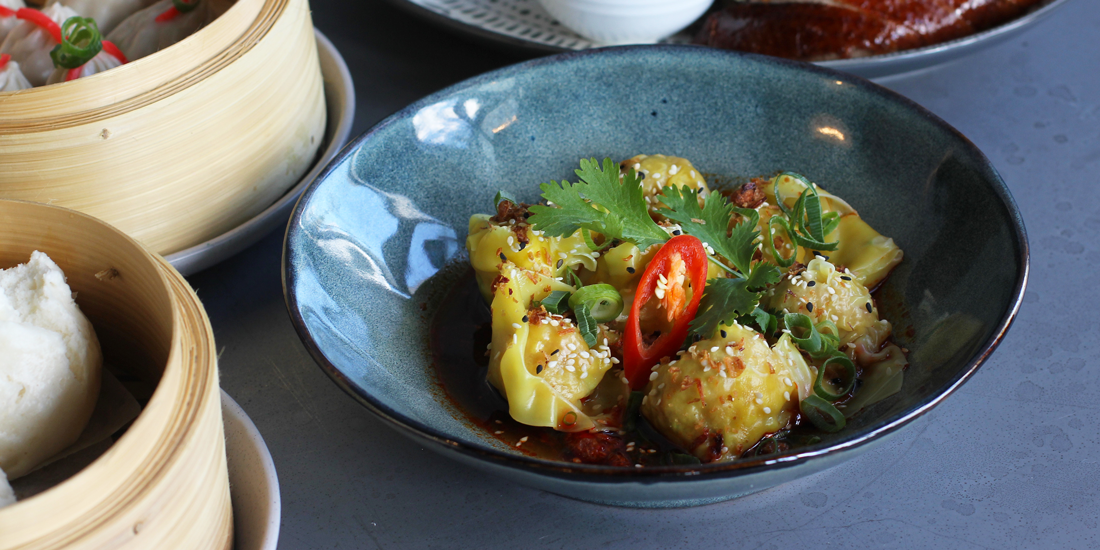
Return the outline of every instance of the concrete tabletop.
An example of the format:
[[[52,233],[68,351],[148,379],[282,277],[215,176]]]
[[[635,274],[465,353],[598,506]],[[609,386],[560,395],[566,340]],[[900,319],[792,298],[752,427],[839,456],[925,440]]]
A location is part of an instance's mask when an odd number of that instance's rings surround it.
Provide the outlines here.
[[[1076,0],[1014,39],[945,66],[879,81],[935,112],[974,141],[999,170],[1023,211],[1032,247],[1032,276],[1017,322],[994,355],[962,389],[883,445],[835,468],[746,498],[698,508],[655,511],[610,508],[566,499],[490,477],[418,446],[383,424],[333,384],[306,353],[288,319],[280,282],[281,232],[274,233],[240,255],[190,278],[208,310],[221,350],[221,385],[250,415],[266,439],[279,474],[282,493],[281,548],[700,548],[1100,548],[1100,362],[1096,358],[1100,332],[1096,303],[1100,293],[1100,85],[1100,1]],[[460,80],[521,60],[513,54],[449,33],[378,0],[351,2],[313,0],[314,22],[341,50],[355,79],[358,105],[354,136],[414,100]]]

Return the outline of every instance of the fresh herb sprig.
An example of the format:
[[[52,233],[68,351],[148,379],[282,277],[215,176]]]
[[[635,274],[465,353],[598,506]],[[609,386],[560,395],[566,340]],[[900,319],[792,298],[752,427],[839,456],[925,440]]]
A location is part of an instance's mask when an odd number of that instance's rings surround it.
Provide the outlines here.
[[[735,275],[744,276],[750,272],[752,258],[755,250],[755,241],[759,234],[757,227],[759,215],[755,210],[739,208],[728,202],[724,196],[718,193],[711,193],[705,198],[704,206],[700,209],[697,191],[687,187],[667,186],[662,189],[661,203],[666,207],[658,209],[659,213],[679,224],[684,232],[699,239],[710,246],[716,254],[730,261],[736,267]],[[733,213],[739,214],[743,219],[730,229]]]
[[[702,338],[707,338],[714,334],[721,325],[730,325],[740,316],[749,314],[756,310],[760,300],[761,293],[767,286],[778,282],[780,278],[779,271],[772,264],[758,263],[751,268],[747,277],[712,279],[708,283],[695,318],[691,321],[691,332]]]
[[[594,159],[580,159],[580,169],[575,171],[580,180],[577,184],[566,181],[545,183],[540,186],[543,198],[556,206],[534,205],[528,208],[532,215],[529,221],[534,228],[551,236],[568,237],[581,228],[601,233],[606,239],[618,239],[633,242],[642,250],[669,240],[669,235],[654,222],[648,213],[641,186],[641,180],[631,168],[621,179],[618,165],[609,158],[605,158],[601,169],[599,162]]]

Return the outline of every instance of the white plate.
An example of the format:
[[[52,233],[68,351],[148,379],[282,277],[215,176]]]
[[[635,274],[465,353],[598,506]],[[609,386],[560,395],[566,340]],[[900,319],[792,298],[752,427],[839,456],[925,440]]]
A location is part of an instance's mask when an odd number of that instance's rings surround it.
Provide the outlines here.
[[[547,13],[537,0],[390,0],[397,5],[438,23],[467,34],[529,53],[539,55],[600,47],[562,25]],[[921,48],[868,57],[817,62],[818,65],[870,78],[908,72],[950,61],[1001,42],[1041,19],[1069,0],[1048,0],[1042,6],[996,27],[962,38]],[[661,41],[667,43],[691,43],[693,27]]]
[[[278,479],[270,453],[262,437],[249,417],[226,392],[222,390],[222,407],[234,525],[234,545],[236,550],[275,550],[280,529],[281,503]]]
[[[355,92],[351,75],[343,58],[333,44],[319,31],[315,30],[321,71],[324,82],[328,121],[325,134],[325,147],[312,169],[279,200],[259,214],[234,229],[201,244],[167,255],[166,259],[182,274],[186,276],[210,267],[244,250],[281,225],[285,225],[292,209],[302,191],[312,182],[343,147],[351,132],[355,110]]]

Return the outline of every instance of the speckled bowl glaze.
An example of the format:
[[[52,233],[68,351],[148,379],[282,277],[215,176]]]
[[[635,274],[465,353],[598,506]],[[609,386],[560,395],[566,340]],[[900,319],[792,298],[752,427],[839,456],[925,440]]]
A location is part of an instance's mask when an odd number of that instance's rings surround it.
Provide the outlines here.
[[[1002,339],[1018,309],[1028,273],[1028,246],[1021,216],[1001,178],[976,146],[941,120],[906,99],[858,78],[811,66],[749,55],[685,46],[605,48],[539,59],[479,76],[418,101],[356,139],[301,198],[287,230],[284,258],[284,288],[292,321],[313,357],[338,385],[383,420],[418,443],[480,469],[553,493],[614,505],[662,507],[704,504],[751,493],[831,466],[872,447],[940,402],[972,375]],[[907,255],[880,292],[880,310],[895,323],[898,343],[909,348],[911,365],[900,393],[861,412],[842,432],[784,454],[718,464],[637,469],[554,462],[524,456],[470,422],[440,391],[428,350],[429,326],[441,300],[466,272],[464,242],[469,215],[490,210],[493,193],[502,187],[526,201],[537,200],[537,183],[571,177],[579,157],[622,157],[658,152],[686,157],[717,180],[732,181],[783,170],[798,171],[850,201],[870,224],[899,243]]]

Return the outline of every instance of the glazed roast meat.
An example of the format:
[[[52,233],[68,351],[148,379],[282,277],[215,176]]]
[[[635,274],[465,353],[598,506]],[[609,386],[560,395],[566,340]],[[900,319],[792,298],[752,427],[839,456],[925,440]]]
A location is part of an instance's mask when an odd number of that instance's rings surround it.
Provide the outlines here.
[[[730,1],[722,9],[709,14],[694,41],[703,45],[808,61],[814,61],[884,54],[948,41],[984,30],[1021,15],[1045,0],[802,0],[798,1]]]

